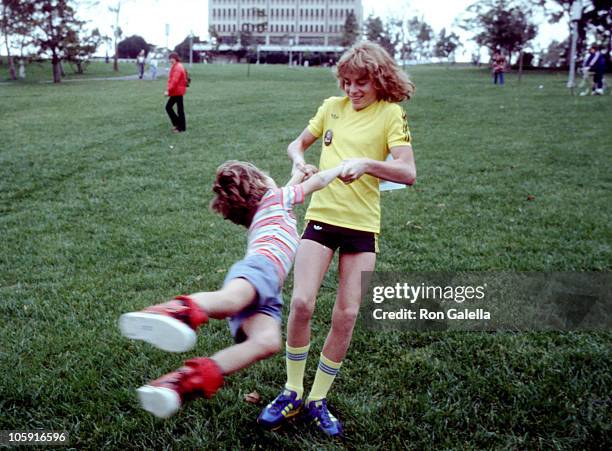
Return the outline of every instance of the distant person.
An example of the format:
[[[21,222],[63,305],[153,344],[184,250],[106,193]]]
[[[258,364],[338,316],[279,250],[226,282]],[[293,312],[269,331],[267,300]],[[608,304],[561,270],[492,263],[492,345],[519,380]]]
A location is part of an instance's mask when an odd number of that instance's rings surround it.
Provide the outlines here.
[[[145,49],[141,50],[137,57],[137,62],[139,70],[139,79],[142,79],[144,74],[145,64]]]
[[[156,80],[157,77],[158,61],[154,54],[150,59],[149,64],[149,68],[150,72],[151,80]]]
[[[593,81],[591,93],[593,95],[603,95],[603,79],[606,68],[606,56],[596,45],[592,45],[589,49],[589,52],[583,63],[583,73],[593,72]]]
[[[506,66],[506,59],[504,55],[501,51],[496,51],[492,58],[492,64],[493,80],[494,84],[504,85],[504,74]]]
[[[287,186],[279,188],[271,178],[250,163],[228,161],[218,168],[213,186],[214,196],[210,209],[231,221],[248,229],[246,256],[230,268],[221,291],[203,292],[177,297],[169,302],[149,307],[142,311],[123,314],[120,320],[121,332],[127,337],[146,341],[163,350],[177,352],[189,351],[196,344],[196,330],[210,318],[227,320],[236,343],[217,352],[209,358],[200,357],[187,360],[184,366],[138,389],[138,397],[143,408],[158,417],[166,418],[178,411],[185,401],[199,397],[212,397],[222,385],[225,377],[272,355],[281,349],[282,286],[293,262],[299,240],[293,206],[302,203],[307,195],[328,185],[342,172],[343,166],[339,165],[315,174],[306,180],[307,173],[299,170],[294,172]]]
[[[178,133],[186,131],[186,119],[184,111],[184,106],[183,97],[187,88],[187,73],[180,61],[180,57],[176,52],[172,52],[169,56],[170,66],[170,70],[168,78],[167,90],[164,95],[170,96],[165,108],[173,126],[173,132]],[[177,107],[176,114],[173,108],[176,103]]]
[[[26,77],[25,67],[25,63],[23,59],[20,59],[19,62],[19,78],[21,79],[25,79]]]

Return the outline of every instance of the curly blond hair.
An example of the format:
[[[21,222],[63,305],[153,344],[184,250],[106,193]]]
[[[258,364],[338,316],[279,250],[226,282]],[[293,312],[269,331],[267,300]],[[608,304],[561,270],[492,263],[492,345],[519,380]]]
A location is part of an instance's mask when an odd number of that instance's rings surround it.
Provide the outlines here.
[[[270,188],[267,175],[250,163],[231,160],[224,163],[217,168],[215,180],[212,189],[215,195],[210,204],[210,209],[236,224],[249,227],[261,200],[266,191]]]
[[[392,102],[400,102],[411,98],[415,91],[415,86],[398,66],[388,52],[379,45],[368,41],[364,41],[355,45],[343,54],[338,63],[335,72],[340,88],[344,91],[344,77],[355,74],[361,78],[369,78],[374,84],[378,100],[384,100]]]

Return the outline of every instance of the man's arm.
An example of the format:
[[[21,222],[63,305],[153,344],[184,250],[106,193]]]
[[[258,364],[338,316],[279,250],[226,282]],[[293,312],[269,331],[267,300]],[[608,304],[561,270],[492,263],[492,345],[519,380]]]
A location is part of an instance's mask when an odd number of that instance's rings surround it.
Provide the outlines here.
[[[310,133],[306,127],[297,138],[288,145],[287,154],[293,163],[292,174],[294,174],[298,170],[305,172],[306,176],[310,176],[313,173],[311,169],[307,167],[304,158],[304,153],[318,138]]]
[[[393,160],[388,161],[380,161],[363,158],[348,159],[343,162],[343,169],[340,178],[344,183],[351,183],[366,173],[381,179],[408,185],[413,185],[416,179],[416,169],[412,147],[410,144],[390,148]]]

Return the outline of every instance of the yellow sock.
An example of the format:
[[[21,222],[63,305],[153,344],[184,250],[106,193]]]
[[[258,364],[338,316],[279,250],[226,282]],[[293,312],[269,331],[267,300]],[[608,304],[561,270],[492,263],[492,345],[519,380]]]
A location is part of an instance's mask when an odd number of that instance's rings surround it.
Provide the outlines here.
[[[318,400],[326,398],[329,390],[343,362],[334,362],[328,359],[321,353],[318,368],[315,377],[312,389],[307,399],[307,402]]]
[[[310,344],[303,347],[294,348],[286,344],[286,357],[287,379],[285,386],[288,389],[295,391],[297,394],[297,399],[301,399],[304,391],[303,385],[303,381],[307,357],[310,346]]]

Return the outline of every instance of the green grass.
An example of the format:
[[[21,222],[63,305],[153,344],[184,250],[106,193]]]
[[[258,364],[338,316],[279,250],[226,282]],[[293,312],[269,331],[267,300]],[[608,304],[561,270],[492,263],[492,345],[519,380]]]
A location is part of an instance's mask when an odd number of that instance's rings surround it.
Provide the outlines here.
[[[250,160],[281,181],[290,175],[285,145],[300,133],[323,99],[339,92],[328,69],[255,66],[234,65],[200,65],[191,70],[193,82],[186,99],[188,133],[173,136],[163,109],[165,81],[84,81],[57,85],[20,82],[0,85],[0,317],[0,430],[44,428],[70,431],[72,446],[90,449],[145,448],[253,449],[257,448],[562,449],[610,449],[611,427],[611,333],[373,333],[358,324],[350,351],[331,393],[331,406],[344,422],[347,439],[339,444],[320,438],[309,429],[293,425],[277,433],[262,432],[254,422],[261,407],[243,402],[243,395],[257,389],[267,403],[284,383],[284,362],[281,354],[230,377],[214,400],[194,402],[168,421],[157,421],[137,407],[135,388],[179,366],[184,358],[209,354],[232,343],[225,323],[216,321],[202,330],[196,350],[185,355],[171,355],[121,338],[115,325],[119,315],[185,292],[218,289],[229,266],[244,254],[244,231],[207,211],[215,167],[229,158]],[[415,188],[382,194],[383,228],[377,269],[393,271],[517,270],[534,271],[610,271],[611,246],[612,131],[607,123],[612,113],[612,97],[570,97],[564,86],[566,74],[527,74],[520,85],[512,74],[503,88],[492,86],[487,71],[463,67],[426,66],[409,69],[418,93],[407,105],[419,176]],[[329,321],[338,275],[334,266],[323,283],[313,325],[313,343],[305,383],[310,384]],[[107,74],[105,65],[87,73],[89,78]],[[286,305],[291,292],[291,279],[284,289]],[[318,145],[307,156],[316,164]]]

